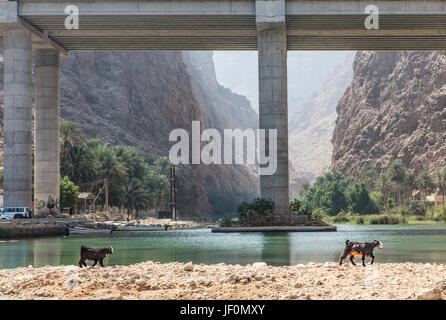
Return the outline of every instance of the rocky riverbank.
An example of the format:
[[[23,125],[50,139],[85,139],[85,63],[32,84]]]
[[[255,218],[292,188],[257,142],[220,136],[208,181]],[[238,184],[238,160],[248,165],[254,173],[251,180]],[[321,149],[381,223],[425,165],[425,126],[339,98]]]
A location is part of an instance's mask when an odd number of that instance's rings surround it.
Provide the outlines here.
[[[136,220],[129,223],[124,220],[120,221],[108,220],[103,217],[91,214],[92,215],[61,216],[48,218],[21,219],[7,220],[0,221],[0,239],[4,240],[9,239],[31,238],[55,236],[64,236],[68,235],[68,227],[80,227],[90,229],[93,231],[98,229],[105,230],[117,230],[123,226],[138,226]],[[172,221],[169,219],[157,219],[152,218],[148,219],[141,219],[140,229],[144,231],[144,227],[157,226],[161,228],[166,224],[169,226],[169,230],[176,229],[194,229],[207,227],[207,225],[198,223],[193,221]]]
[[[63,236],[68,234],[67,228],[65,224],[61,224],[49,223],[46,224],[42,223],[35,223],[21,224],[14,221],[13,223],[5,224],[0,224],[0,239],[8,239],[31,238],[53,236]]]
[[[41,268],[32,267],[0,270],[0,299],[437,299],[446,298],[446,265],[405,263],[393,264],[380,264],[364,267],[347,264],[340,266],[334,263],[300,265],[276,267],[266,266],[262,263],[244,266],[220,264],[216,265],[196,265],[180,263],[161,264],[154,262],[146,262],[129,266],[91,267],[81,269],[74,266],[48,266]]]

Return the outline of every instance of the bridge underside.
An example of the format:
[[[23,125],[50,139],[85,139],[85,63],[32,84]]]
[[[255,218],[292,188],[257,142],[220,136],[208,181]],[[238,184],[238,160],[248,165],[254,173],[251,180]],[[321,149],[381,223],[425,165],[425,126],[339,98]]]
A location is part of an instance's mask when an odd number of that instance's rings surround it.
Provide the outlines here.
[[[258,50],[258,34],[256,26],[256,17],[252,15],[158,15],[154,16],[134,15],[92,15],[80,16],[78,30],[65,30],[64,23],[66,16],[56,15],[24,15],[22,19],[59,44],[68,51],[75,50]],[[446,15],[380,15],[380,30],[364,30],[365,15],[286,15],[287,45],[288,50],[433,50],[446,49]],[[3,37],[0,38],[0,48],[3,48]]]
[[[5,206],[30,206],[32,191],[32,99],[34,95],[36,116],[34,159],[34,201],[39,212],[53,210],[47,205],[59,202],[59,126],[60,104],[59,57],[67,57],[70,50],[257,50],[259,54],[259,128],[268,131],[266,141],[277,141],[271,145],[267,142],[259,149],[277,154],[276,170],[265,174],[260,170],[260,186],[261,196],[275,201],[275,214],[286,218],[289,204],[288,153],[287,50],[446,50],[446,1],[440,0],[200,0],[71,0],[30,0],[0,1],[0,43],[0,49],[4,49],[5,63],[5,98],[4,127],[5,134],[4,197]],[[370,4],[379,8],[379,29],[366,30],[365,23],[367,16],[364,12]],[[79,11],[79,29],[66,29],[65,24],[68,15],[65,11],[67,5],[74,5]],[[34,51],[34,74],[32,71]]]

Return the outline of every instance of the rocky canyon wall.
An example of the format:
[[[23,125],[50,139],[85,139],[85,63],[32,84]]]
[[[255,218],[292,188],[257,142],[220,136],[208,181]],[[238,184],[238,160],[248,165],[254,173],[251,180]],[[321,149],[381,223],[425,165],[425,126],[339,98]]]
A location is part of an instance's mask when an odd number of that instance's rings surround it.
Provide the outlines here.
[[[338,116],[333,137],[333,150],[331,170],[357,176],[365,165],[370,165],[378,170],[385,170],[393,159],[402,159],[406,166],[418,174],[422,171],[432,173],[446,166],[446,53],[442,51],[378,51],[376,52],[358,52],[355,58],[353,81],[337,105]]]
[[[258,120],[247,99],[219,85],[216,80],[212,56],[212,52],[189,53],[185,52],[162,52],[86,51],[84,52],[71,52],[69,58],[61,61],[61,117],[66,120],[77,122],[90,138],[100,138],[113,145],[130,145],[138,148],[149,157],[167,156],[173,142],[169,142],[169,134],[173,129],[180,128],[190,131],[192,120],[201,121],[202,130],[206,128],[240,128],[257,127]],[[242,165],[232,166],[179,165],[177,169],[177,206],[180,217],[196,217],[207,218],[226,213],[222,210],[216,211],[217,204],[225,199],[234,199],[242,195],[255,196],[258,192],[258,180],[253,169]]]

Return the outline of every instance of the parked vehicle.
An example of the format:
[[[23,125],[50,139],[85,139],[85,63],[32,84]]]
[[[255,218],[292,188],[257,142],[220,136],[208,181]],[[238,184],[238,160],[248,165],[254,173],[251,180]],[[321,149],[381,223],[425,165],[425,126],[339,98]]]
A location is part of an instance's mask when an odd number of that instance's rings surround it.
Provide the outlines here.
[[[11,219],[7,216],[3,215],[3,208],[0,208],[0,220]]]
[[[30,218],[31,216],[31,210],[27,207],[6,207],[8,208],[4,208],[1,214],[0,219],[11,219]]]

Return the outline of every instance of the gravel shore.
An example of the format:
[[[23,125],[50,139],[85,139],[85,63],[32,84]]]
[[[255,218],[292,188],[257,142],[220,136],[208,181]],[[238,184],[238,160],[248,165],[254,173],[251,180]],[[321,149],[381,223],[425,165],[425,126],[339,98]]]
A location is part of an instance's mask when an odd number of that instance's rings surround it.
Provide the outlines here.
[[[0,299],[437,299],[446,298],[446,265],[405,263],[391,264],[379,264],[365,267],[346,264],[340,266],[334,263],[312,263],[305,265],[274,267],[259,263],[245,266],[220,264],[214,265],[196,265],[180,263],[159,264],[151,261],[128,266],[90,267],[81,269],[75,266],[48,266],[41,268],[31,267],[0,270]]]

